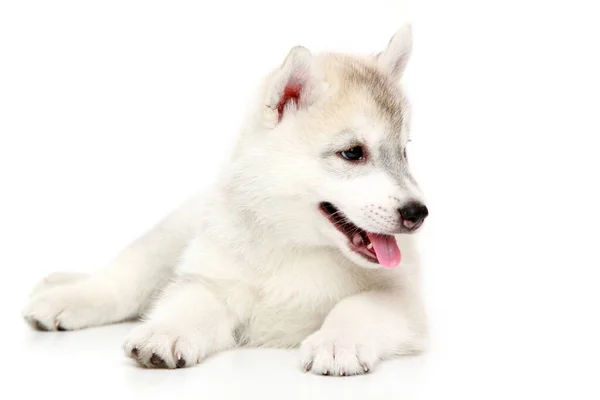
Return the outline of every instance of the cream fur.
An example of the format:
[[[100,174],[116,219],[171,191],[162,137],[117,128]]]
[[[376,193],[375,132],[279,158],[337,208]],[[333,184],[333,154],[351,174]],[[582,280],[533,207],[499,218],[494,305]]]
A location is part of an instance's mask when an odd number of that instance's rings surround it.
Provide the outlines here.
[[[376,164],[368,174],[359,175],[340,159],[326,154],[327,149],[346,145],[349,129],[373,149],[383,144],[402,148],[408,139],[409,104],[396,85],[407,62],[411,46],[410,27],[402,27],[382,54],[362,57],[337,54],[313,54],[301,47],[294,47],[282,65],[265,78],[231,158],[215,186],[208,192],[195,196],[116,256],[113,263],[94,275],[60,273],[49,276],[34,289],[23,316],[41,329],[80,329],[139,317],[145,322],[131,332],[124,345],[126,355],[149,367],[191,366],[215,352],[236,346],[300,347],[300,366],[315,373],[335,375],[361,374],[373,368],[378,360],[422,351],[426,336],[426,320],[419,287],[419,261],[412,234],[396,236],[403,257],[400,266],[392,270],[378,268],[349,251],[346,240],[317,209],[320,200],[334,201],[354,223],[368,230],[382,230],[381,222],[363,211],[368,205],[377,205],[385,217],[392,216],[404,201],[423,198],[413,181],[400,182]],[[298,79],[304,87],[299,104],[287,104],[282,121],[278,121],[277,104],[289,79]],[[385,87],[378,89],[356,83],[363,68],[383,74]],[[398,100],[403,112],[402,126],[395,126],[384,102]],[[399,129],[390,137],[389,130]]]

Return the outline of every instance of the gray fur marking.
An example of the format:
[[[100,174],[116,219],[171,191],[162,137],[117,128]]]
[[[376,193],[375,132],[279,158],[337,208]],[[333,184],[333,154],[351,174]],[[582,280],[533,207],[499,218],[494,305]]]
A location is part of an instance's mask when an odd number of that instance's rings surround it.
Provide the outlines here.
[[[379,149],[379,160],[381,167],[389,173],[402,189],[407,189],[407,180],[417,186],[416,182],[408,168],[408,163],[404,156],[401,146],[401,137],[403,121],[402,108],[399,89],[393,81],[383,73],[370,65],[364,64],[351,59],[343,59],[345,78],[355,86],[363,87],[373,98],[381,114],[389,123],[388,130]],[[354,177],[360,171],[353,168],[348,168],[338,175]]]
[[[382,168],[388,172],[403,190],[407,188],[406,181],[410,181],[413,185],[417,185],[415,180],[411,174],[408,167],[408,163],[403,154],[403,150],[400,146],[399,140],[387,137],[380,146],[379,151],[379,158],[382,165]]]
[[[370,66],[356,62],[345,62],[346,78],[355,85],[364,87],[371,94],[383,116],[389,121],[393,131],[400,132],[402,124],[402,109],[398,91],[391,79],[376,69]]]
[[[379,150],[380,159],[382,166],[394,179],[402,188],[406,188],[406,179],[416,185],[416,182],[409,171],[407,161],[404,157],[400,139],[402,128],[403,119],[402,114],[402,108],[398,90],[390,79],[379,71],[366,65],[354,63],[348,65],[349,70],[348,77],[353,83],[365,86],[377,104],[382,114],[389,122],[389,129]]]

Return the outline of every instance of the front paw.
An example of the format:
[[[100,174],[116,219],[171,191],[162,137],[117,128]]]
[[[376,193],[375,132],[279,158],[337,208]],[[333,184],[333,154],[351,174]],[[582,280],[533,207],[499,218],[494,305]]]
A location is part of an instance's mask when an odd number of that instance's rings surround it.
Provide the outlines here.
[[[148,322],[133,330],[123,345],[126,356],[130,357],[143,366],[151,368],[181,368],[195,365],[203,359],[206,353],[202,338],[198,334],[194,327],[182,328],[167,324]]]
[[[74,330],[102,324],[106,318],[110,318],[112,310],[107,304],[108,295],[90,286],[80,283],[64,284],[49,285],[43,289],[33,293],[23,312],[23,317],[35,328],[41,330],[56,330],[60,331],[69,330]]]
[[[355,337],[351,332],[341,331],[329,331],[319,330],[303,341],[300,348],[301,356],[301,365],[305,372],[309,371],[315,374],[337,376],[343,376],[364,374],[370,371],[378,358],[375,350],[373,344]]]

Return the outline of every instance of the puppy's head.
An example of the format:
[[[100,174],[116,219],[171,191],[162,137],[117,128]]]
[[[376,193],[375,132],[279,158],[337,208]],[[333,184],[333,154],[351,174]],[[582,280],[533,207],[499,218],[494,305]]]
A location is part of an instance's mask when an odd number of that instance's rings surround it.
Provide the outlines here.
[[[230,188],[260,224],[272,227],[281,236],[297,244],[336,246],[347,258],[364,267],[396,267],[402,258],[395,235],[413,233],[420,227],[428,213],[417,184],[410,172],[406,148],[409,138],[409,105],[400,88],[400,81],[410,55],[412,41],[410,26],[405,26],[394,35],[385,50],[373,56],[354,56],[332,53],[314,55],[302,46],[293,48],[280,67],[267,77],[251,120],[235,152],[233,179]]]

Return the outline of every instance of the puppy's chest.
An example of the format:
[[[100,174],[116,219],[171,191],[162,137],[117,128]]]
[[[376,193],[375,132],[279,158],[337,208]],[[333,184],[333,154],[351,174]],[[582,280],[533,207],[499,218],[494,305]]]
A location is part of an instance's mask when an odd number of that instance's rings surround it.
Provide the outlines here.
[[[359,271],[354,271],[352,266],[344,265],[330,255],[314,254],[301,257],[291,257],[269,273],[262,274],[257,281],[257,298],[252,310],[247,333],[249,342],[256,345],[293,346],[320,327],[325,317],[336,304],[345,297],[358,293],[367,283]]]

